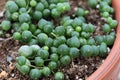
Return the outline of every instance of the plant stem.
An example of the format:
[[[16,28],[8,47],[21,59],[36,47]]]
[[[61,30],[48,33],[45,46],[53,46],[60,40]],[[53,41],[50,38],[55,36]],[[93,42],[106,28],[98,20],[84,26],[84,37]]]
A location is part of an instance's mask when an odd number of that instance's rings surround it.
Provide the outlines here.
[[[56,34],[52,33],[51,33],[56,39],[58,36]]]
[[[34,68],[44,68],[42,67],[37,67],[33,65],[27,65]]]
[[[30,62],[34,62],[34,60],[30,60]]]
[[[56,74],[54,73],[56,72],[52,71],[53,74]]]
[[[29,6],[30,1],[28,0],[26,0],[27,5],[26,8],[26,10]]]
[[[27,12],[27,13],[31,13],[29,12],[33,9],[30,7]]]
[[[37,37],[33,35],[31,36],[36,39],[37,39]]]
[[[52,59],[45,59],[47,60],[43,60],[46,61],[50,61]]]

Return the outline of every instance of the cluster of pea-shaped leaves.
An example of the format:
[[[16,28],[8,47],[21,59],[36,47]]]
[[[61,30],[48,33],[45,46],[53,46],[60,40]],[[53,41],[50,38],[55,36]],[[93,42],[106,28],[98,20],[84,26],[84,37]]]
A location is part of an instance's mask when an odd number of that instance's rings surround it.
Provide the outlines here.
[[[112,45],[113,45],[115,38],[115,34],[116,34],[114,30],[117,26],[117,21],[111,18],[111,14],[113,14],[114,10],[110,5],[111,4],[111,0],[100,0],[102,1],[94,0],[89,0],[88,3],[92,8],[99,8],[100,14],[105,20],[107,22],[101,28],[104,34],[105,35],[100,35],[94,36],[94,33],[96,28],[93,24],[89,23],[86,23],[85,15],[89,14],[89,11],[81,8],[78,8],[76,12],[75,13],[76,17],[74,18],[69,17],[71,16],[66,16],[62,17],[60,23],[56,23],[60,26],[55,26],[51,20],[50,18],[55,19],[59,18],[61,15],[63,13],[70,10],[70,3],[66,0],[19,0],[15,0],[13,1],[8,1],[6,4],[6,9],[5,16],[7,19],[2,22],[1,25],[2,30],[5,31],[11,30],[14,31],[13,35],[13,39],[14,39],[29,45],[24,45],[19,48],[18,52],[20,56],[17,59],[16,67],[17,67],[20,72],[24,75],[29,73],[30,77],[34,79],[42,78],[42,76],[46,76],[47,77],[51,75],[51,73],[58,71],[59,68],[66,66],[70,64],[72,59],[77,58],[80,56],[87,57],[93,57],[98,56],[105,57],[108,53],[108,47]],[[57,80],[64,80],[64,74],[61,72],[57,72],[55,75],[54,79]],[[0,34],[2,33],[1,31]]]

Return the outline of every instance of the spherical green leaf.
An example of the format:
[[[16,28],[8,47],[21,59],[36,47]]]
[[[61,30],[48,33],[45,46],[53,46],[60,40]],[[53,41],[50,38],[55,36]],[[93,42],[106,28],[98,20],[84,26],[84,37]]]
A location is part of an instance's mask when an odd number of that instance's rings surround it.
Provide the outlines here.
[[[58,48],[58,53],[63,56],[64,55],[68,55],[69,53],[69,47],[65,44],[61,44]]]
[[[91,57],[93,53],[92,47],[89,45],[85,45],[81,47],[80,51],[82,56],[85,57]]]
[[[33,51],[32,50],[29,46],[25,45],[23,46],[22,46],[18,49],[18,53],[22,56],[29,57],[31,56]]]
[[[57,63],[53,61],[49,62],[48,66],[51,70],[55,70],[57,67]]]
[[[32,79],[37,79],[41,77],[42,75],[41,71],[38,69],[31,69],[30,74],[29,74]]]
[[[35,60],[34,61],[36,66],[44,66],[44,60],[40,57],[35,57]]]
[[[21,23],[26,22],[30,22],[31,18],[29,14],[27,13],[22,13],[19,17],[19,22]]]
[[[48,59],[49,56],[49,52],[47,50],[39,49],[37,53],[37,56],[41,57],[43,59]]]
[[[22,36],[21,35],[19,32],[14,32],[13,35],[13,39],[17,40],[21,40]]]
[[[44,44],[45,44],[46,40],[47,42],[48,37],[45,33],[41,33],[37,35],[37,40],[38,38],[39,43]]]
[[[64,80],[64,78],[65,78],[63,73],[61,72],[56,72],[54,76],[54,79],[57,80]]]
[[[7,10],[11,12],[12,13],[17,11],[18,9],[18,8],[17,4],[13,1],[8,1],[5,6]]]
[[[57,62],[59,57],[58,56],[58,55],[54,53],[50,55],[51,62],[52,61],[53,61]]]
[[[61,56],[60,60],[63,65],[69,65],[71,61],[71,60],[70,56],[66,55],[62,57]]]
[[[20,66],[25,65],[26,61],[26,58],[24,56],[21,56],[17,57],[17,62]]]
[[[50,68],[47,67],[43,67],[42,72],[44,76],[50,76],[51,72]]]
[[[70,52],[69,53],[71,57],[71,58],[75,58],[79,57],[80,54],[78,49],[76,48],[70,48]]]
[[[5,21],[2,21],[1,25],[3,30],[7,31],[8,30],[11,28],[11,22],[7,20],[3,20]]]

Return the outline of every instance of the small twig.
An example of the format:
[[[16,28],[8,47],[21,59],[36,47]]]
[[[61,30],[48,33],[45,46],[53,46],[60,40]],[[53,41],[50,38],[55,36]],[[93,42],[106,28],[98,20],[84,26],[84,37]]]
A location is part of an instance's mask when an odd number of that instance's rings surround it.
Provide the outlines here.
[[[74,66],[74,63],[72,58],[72,66],[74,69],[75,64]]]
[[[0,18],[4,17],[4,13],[5,11],[4,9],[1,13],[0,11]]]
[[[4,41],[5,42],[9,40],[13,39],[13,37],[11,37],[4,39],[5,38],[0,38],[0,41]]]
[[[18,54],[18,52],[12,51],[8,51],[14,54]]]

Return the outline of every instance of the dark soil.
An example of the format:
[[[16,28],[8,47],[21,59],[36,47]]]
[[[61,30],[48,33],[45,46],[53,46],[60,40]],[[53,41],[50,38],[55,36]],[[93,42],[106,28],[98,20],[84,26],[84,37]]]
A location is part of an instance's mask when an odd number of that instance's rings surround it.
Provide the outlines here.
[[[17,56],[17,51],[21,44],[17,41],[15,41],[12,39],[10,34],[8,33],[6,33],[6,38],[0,38],[0,80],[30,80],[29,76],[28,75],[24,76],[20,74],[20,73],[15,67],[15,59]],[[105,58],[104,59],[99,57],[86,58],[80,57],[72,61],[71,65],[68,66],[62,69],[59,70],[62,71],[65,73],[66,80],[84,80],[89,76],[103,63]],[[96,26],[96,30],[95,35],[99,35],[104,33],[100,31],[101,27],[105,22],[104,23],[104,19],[103,19],[99,16],[99,12],[96,8],[96,10],[91,10],[93,9],[89,8],[86,2],[88,0],[70,0],[71,6],[72,7],[70,12],[66,14],[69,15],[73,14],[72,16],[74,17],[74,11],[75,11],[77,7],[81,7],[85,9],[90,10],[90,14],[86,16],[87,22],[90,23],[94,24]],[[0,0],[0,15],[4,10],[4,5],[6,0]],[[49,78],[39,79],[42,80],[53,80],[53,77],[52,76]],[[0,21],[3,20],[2,16],[0,16]]]

